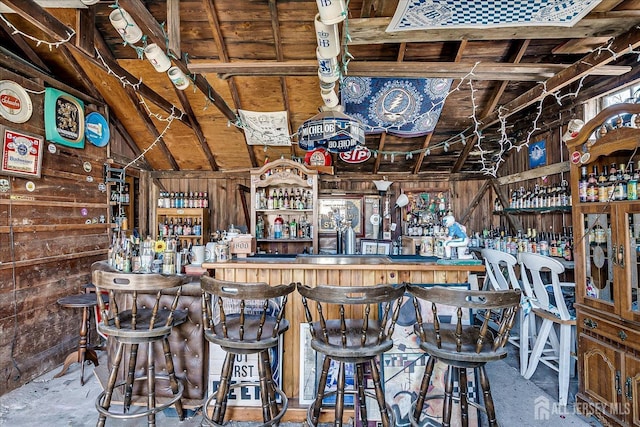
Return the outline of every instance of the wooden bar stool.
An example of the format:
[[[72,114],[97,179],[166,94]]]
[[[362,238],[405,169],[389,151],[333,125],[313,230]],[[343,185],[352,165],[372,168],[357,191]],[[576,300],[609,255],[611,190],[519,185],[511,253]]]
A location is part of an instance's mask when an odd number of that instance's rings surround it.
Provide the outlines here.
[[[295,284],[271,286],[265,283],[245,283],[225,281],[202,275],[201,279],[202,295],[202,305],[206,339],[212,343],[217,344],[226,352],[218,388],[210,393],[204,404],[203,411],[203,423],[213,426],[223,426],[230,389],[240,387],[259,387],[261,397],[264,426],[278,425],[288,407],[288,398],[274,381],[269,353],[271,349],[277,348],[280,337],[289,327],[289,322],[283,318],[288,295],[295,290]],[[259,382],[243,382],[230,384],[235,360],[237,354],[258,354],[258,362]],[[281,397],[281,409],[278,408],[277,395]],[[213,409],[209,416],[209,408],[213,403]]]
[[[442,420],[442,427],[450,427],[451,421],[454,379],[459,378],[459,395],[462,425],[467,426],[469,421],[468,406],[472,405],[485,410],[490,426],[498,426],[489,383],[485,368],[485,363],[506,357],[507,353],[505,347],[520,304],[521,290],[500,290],[480,291],[440,286],[426,287],[407,285],[409,292],[416,297],[414,303],[417,318],[416,331],[420,339],[420,347],[429,355],[418,397],[409,415],[412,426],[424,425],[421,420],[423,409],[427,400],[440,396],[427,396],[435,362],[440,361],[448,365],[445,387]],[[467,379],[467,368],[478,370],[485,408],[468,400]],[[438,315],[442,306],[448,306],[448,313],[451,313],[451,307],[455,308],[455,314],[450,322],[445,323]],[[431,313],[422,313],[418,299],[431,302]],[[482,313],[482,322],[480,326],[471,324],[474,316],[478,312]],[[477,309],[476,313],[469,312]]]
[[[60,377],[66,373],[72,363],[80,363],[81,367],[81,373],[80,380],[82,387],[85,383],[84,378],[84,369],[85,361],[90,361],[97,367],[99,364],[97,355],[93,348],[87,346],[90,327],[89,321],[90,315],[90,309],[92,309],[97,305],[97,301],[95,295],[85,294],[64,296],[56,301],[61,307],[68,308],[82,308],[82,318],[79,333],[79,341],[77,350],[69,354],[66,358],[62,369],[54,378]]]
[[[100,308],[101,320],[97,329],[117,343],[116,352],[105,390],[97,397],[95,405],[99,413],[98,427],[104,426],[107,417],[118,419],[130,419],[147,417],[148,426],[155,426],[155,414],[174,405],[180,420],[184,419],[184,412],[181,401],[184,386],[175,374],[171,350],[168,338],[173,327],[186,321],[188,312],[176,309],[179,299],[182,285],[188,280],[188,276],[124,273],[100,270],[99,264],[92,273],[92,281],[96,288],[96,298]],[[135,381],[146,381],[147,405],[145,410],[130,411]],[[156,380],[168,381],[173,395],[168,401],[158,404],[155,393]],[[154,358],[155,342],[161,342],[168,376],[156,374]],[[140,344],[147,345],[146,376],[135,376],[138,348]],[[170,307],[160,307],[162,292],[172,288],[178,288],[176,295]],[[124,382],[116,382],[126,346],[129,350],[129,361]],[[114,390],[120,387],[124,387],[124,396],[122,405],[117,405],[118,412],[111,407]],[[155,295],[155,305],[146,307],[138,301],[138,296],[145,293]],[[109,308],[107,309],[101,294],[103,290],[109,291]]]
[[[386,404],[376,360],[383,353],[393,347],[392,335],[399,313],[401,299],[405,291],[405,285],[381,285],[362,287],[356,287],[321,285],[313,288],[298,283],[298,291],[301,295],[311,333],[311,347],[324,356],[322,371],[314,403],[308,408],[307,423],[312,426],[317,426],[324,399],[330,395],[336,394],[335,415],[334,425],[338,427],[343,425],[344,394],[353,394],[358,402],[362,425],[367,425],[366,392],[364,386],[364,372],[367,364],[370,368],[376,395],[370,394],[377,402],[384,427],[395,426],[393,414]],[[355,364],[357,391],[345,390],[345,363]],[[332,360],[339,363],[336,391],[324,392]],[[316,301],[317,321],[314,320],[307,300]],[[383,306],[381,319],[377,320],[371,310],[376,313],[380,304]],[[339,313],[339,318],[327,318],[328,313]],[[392,305],[394,310],[390,313]]]

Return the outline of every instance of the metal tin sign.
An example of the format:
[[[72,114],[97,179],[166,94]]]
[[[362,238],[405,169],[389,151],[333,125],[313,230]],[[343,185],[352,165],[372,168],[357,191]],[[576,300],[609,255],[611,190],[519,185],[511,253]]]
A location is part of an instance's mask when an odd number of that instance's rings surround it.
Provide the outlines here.
[[[45,135],[47,140],[63,145],[76,148],[84,148],[85,134],[84,107],[84,103],[80,100],[71,95],[59,90],[49,87],[45,88],[45,103],[44,107],[45,125]]]
[[[367,147],[362,145],[359,145],[351,151],[347,152],[343,152],[339,154],[340,159],[347,163],[356,164],[365,162],[371,158],[371,151]]]
[[[2,138],[2,160],[0,164],[0,173],[12,175],[31,177],[40,177],[43,152],[43,141],[42,137],[11,130],[0,127]]]

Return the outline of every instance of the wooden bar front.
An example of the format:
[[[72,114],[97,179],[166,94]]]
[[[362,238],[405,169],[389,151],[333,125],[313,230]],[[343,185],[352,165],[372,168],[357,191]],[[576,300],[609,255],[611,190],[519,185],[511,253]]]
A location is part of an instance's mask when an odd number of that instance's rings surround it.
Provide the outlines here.
[[[417,284],[444,284],[465,283],[469,281],[469,273],[484,272],[484,265],[440,265],[433,262],[406,262],[377,263],[369,259],[366,264],[330,264],[298,263],[294,258],[281,260],[256,261],[236,260],[224,263],[204,263],[203,267],[213,271],[217,279],[241,282],[265,282],[272,285],[296,282],[312,286],[323,284],[345,286],[368,286],[378,284],[391,284],[407,282]],[[303,306],[300,297],[297,292],[290,295],[284,314],[292,326],[284,335],[282,376],[284,391],[290,399],[286,420],[304,422],[306,408],[296,410],[299,391],[300,324],[305,322]],[[227,408],[232,413],[234,408]]]

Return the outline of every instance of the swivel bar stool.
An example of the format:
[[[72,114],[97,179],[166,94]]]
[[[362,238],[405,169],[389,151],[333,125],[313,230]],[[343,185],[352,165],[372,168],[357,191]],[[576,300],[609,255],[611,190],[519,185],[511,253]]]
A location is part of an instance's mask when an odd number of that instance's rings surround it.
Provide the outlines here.
[[[410,421],[413,426],[423,425],[421,421],[423,409],[427,401],[437,396],[427,396],[435,362],[440,361],[448,365],[447,375],[445,379],[442,427],[450,427],[451,421],[454,380],[459,379],[459,395],[462,425],[467,426],[469,419],[468,408],[470,404],[485,410],[490,426],[498,426],[495,411],[485,367],[485,363],[506,357],[507,353],[505,347],[520,304],[521,290],[501,290],[479,291],[442,286],[426,287],[407,285],[409,292],[416,297],[414,304],[416,310],[417,322],[415,329],[421,341],[420,347],[429,355],[418,397],[410,414]],[[468,400],[467,368],[478,370],[484,403],[484,408]],[[442,306],[448,306],[448,314],[454,306],[454,314],[450,322],[446,323],[438,317]],[[480,326],[471,324],[472,315],[469,310],[481,311],[483,320]],[[418,299],[431,302],[431,313],[422,313]],[[429,321],[425,321],[428,314],[433,315]]]
[[[367,424],[366,394],[364,386],[364,368],[369,365],[375,390],[375,399],[379,407],[382,425],[386,427],[395,426],[393,415],[386,404],[376,358],[393,347],[392,335],[399,313],[401,299],[405,291],[405,285],[381,285],[362,287],[355,287],[322,285],[314,287],[298,284],[298,292],[301,294],[307,320],[310,326],[312,348],[324,356],[322,371],[314,403],[308,408],[307,423],[312,426],[317,426],[324,399],[329,395],[336,394],[335,415],[334,426],[339,427],[343,425],[344,393],[353,394],[357,401],[363,426]],[[355,364],[357,391],[345,390],[345,363]],[[336,391],[324,392],[332,360],[339,363]],[[312,311],[307,300],[316,301],[317,321],[313,320]],[[375,314],[382,303],[382,314],[378,321],[371,312],[371,308]],[[339,313],[339,318],[327,318],[327,313]]]
[[[186,321],[188,312],[176,309],[180,295],[181,287],[187,279],[185,276],[166,276],[158,274],[138,274],[103,271],[97,267],[92,272],[92,280],[96,288],[97,301],[101,314],[101,321],[98,325],[99,331],[117,342],[115,355],[105,390],[98,397],[95,404],[99,414],[98,427],[105,426],[106,418],[125,419],[147,417],[149,426],[155,426],[155,414],[173,405],[181,420],[185,417],[181,401],[184,385],[176,377],[168,338],[173,327]],[[135,381],[146,381],[147,407],[142,411],[130,411]],[[155,395],[156,380],[168,381],[173,395],[168,401],[158,404]],[[156,342],[161,342],[168,376],[160,375],[155,372],[154,349]],[[138,348],[140,344],[147,344],[146,376],[135,376],[136,367]],[[160,307],[160,300],[162,291],[177,287],[178,291],[170,307]],[[129,360],[125,380],[116,383],[126,346],[129,350]],[[114,390],[124,386],[124,395],[122,405],[117,405],[118,413],[111,407]],[[151,307],[146,307],[139,302],[139,295],[145,293],[155,294],[155,304]],[[109,291],[109,308],[107,309],[101,294],[103,290]]]
[[[288,398],[274,381],[270,351],[278,346],[280,337],[289,327],[289,323],[284,316],[288,295],[295,290],[295,283],[272,286],[265,283],[245,283],[220,280],[204,275],[201,278],[203,320],[205,327],[205,337],[210,342],[218,345],[226,352],[217,390],[211,392],[203,406],[203,423],[213,426],[223,426],[230,389],[241,387],[259,387],[262,405],[263,426],[278,425],[288,407]],[[258,354],[259,382],[239,382],[231,384],[236,356],[243,354]],[[278,409],[277,395],[281,400],[281,407]]]

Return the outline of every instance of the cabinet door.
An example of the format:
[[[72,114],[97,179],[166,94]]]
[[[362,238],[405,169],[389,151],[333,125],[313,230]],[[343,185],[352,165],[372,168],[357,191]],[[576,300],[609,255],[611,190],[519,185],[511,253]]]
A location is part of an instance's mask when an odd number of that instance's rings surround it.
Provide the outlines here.
[[[600,406],[612,415],[618,412],[610,409],[619,407],[622,390],[622,381],[618,358],[618,354],[613,347],[597,341],[593,338],[584,334],[580,334],[579,342],[580,350],[582,354],[581,385],[583,391],[589,398],[593,402]]]
[[[614,254],[616,255],[614,267],[617,283],[621,293],[620,300],[621,316],[627,319],[640,322],[640,313],[638,289],[638,282],[640,270],[640,202],[629,202],[617,206],[616,214],[618,218],[618,227],[613,239]]]
[[[577,271],[576,279],[579,285],[584,287],[582,294],[585,296],[584,303],[599,310],[613,313],[619,311],[619,305],[617,301],[620,297],[614,283],[614,265],[612,235],[616,226],[613,211],[610,206],[598,204],[598,206],[586,206],[582,208],[580,228],[578,232],[575,245],[580,245],[583,256],[579,257],[577,262],[583,261],[583,268]]]
[[[640,359],[627,355],[625,357],[625,377],[624,384],[625,404],[620,409],[621,412],[628,414],[629,424],[631,425],[640,427]]]

